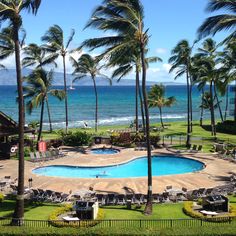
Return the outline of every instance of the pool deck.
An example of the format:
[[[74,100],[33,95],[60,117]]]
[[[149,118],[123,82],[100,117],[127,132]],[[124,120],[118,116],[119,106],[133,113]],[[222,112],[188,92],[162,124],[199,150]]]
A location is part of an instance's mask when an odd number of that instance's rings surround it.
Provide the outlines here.
[[[146,151],[134,151],[134,149],[122,149],[120,153],[109,155],[101,155],[88,153],[83,154],[73,149],[67,148],[68,153],[65,157],[41,163],[33,163],[25,160],[25,186],[27,186],[29,178],[33,178],[33,188],[51,189],[52,190],[68,193],[69,191],[86,190],[92,187],[95,191],[107,193],[111,192],[118,193],[126,193],[130,192],[141,193],[146,193],[147,189],[147,177],[131,178],[115,178],[111,179],[103,178],[72,178],[52,177],[40,176],[32,173],[33,168],[50,165],[62,165],[85,166],[95,166],[114,165],[124,163],[136,158],[141,157],[146,155]],[[203,187],[207,188],[225,184],[229,181],[230,172],[235,172],[236,168],[236,164],[231,162],[214,157],[215,154],[193,153],[174,153],[163,148],[152,151],[152,155],[163,155],[170,154],[184,157],[188,157],[205,163],[206,168],[200,171],[193,173],[182,174],[153,177],[153,192],[158,193],[163,192],[166,186],[171,185],[175,188],[180,188],[184,187],[190,190]],[[4,165],[4,168],[0,168],[0,179],[7,175],[10,175],[12,179],[17,177],[17,166],[18,162],[15,160],[0,160],[0,165]]]

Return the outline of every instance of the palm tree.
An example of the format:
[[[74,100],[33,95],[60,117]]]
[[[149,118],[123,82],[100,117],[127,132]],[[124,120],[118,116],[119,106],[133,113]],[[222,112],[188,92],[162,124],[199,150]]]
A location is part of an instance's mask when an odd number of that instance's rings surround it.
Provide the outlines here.
[[[236,73],[236,40],[233,38],[227,42],[223,51],[223,52],[220,53],[219,62],[223,65],[221,69],[223,72],[224,78],[224,82],[226,97],[226,102],[225,111],[224,120],[226,120],[228,108],[228,95],[229,85],[232,81],[236,81],[235,77]],[[234,120],[236,123],[236,113],[235,111],[234,116]],[[235,104],[234,110],[236,111],[236,102]],[[235,91],[235,100],[236,101],[236,90]]]
[[[32,43],[25,47],[23,49],[25,56],[22,61],[22,64],[24,67],[35,66],[36,69],[39,68],[43,69],[42,68],[47,65],[52,64],[55,66],[57,66],[55,60],[57,56],[52,54],[46,55],[46,51],[41,47],[36,44]],[[50,110],[49,106],[48,99],[46,99],[47,110],[48,114],[50,130],[51,133],[52,131],[52,126]]]
[[[60,100],[64,99],[65,93],[64,95],[64,91],[55,89],[51,89],[53,81],[53,71],[47,72],[41,68],[35,70],[28,76],[24,78],[27,84],[28,85],[24,87],[25,95],[24,95],[26,99],[31,99],[27,101],[26,106],[28,113],[31,114],[33,109],[38,107],[41,106],[40,124],[38,136],[38,143],[41,139],[42,129],[43,123],[44,109],[45,101],[48,102],[48,95],[54,96]]]
[[[216,43],[215,41],[209,38],[210,39],[206,39],[203,43],[203,47],[198,49],[199,53],[195,56],[199,58],[199,65],[201,68],[200,84],[202,84],[202,88],[207,83],[211,84],[210,85],[209,90],[210,97],[212,101],[213,101],[216,95],[214,95],[216,91],[214,88],[217,86],[217,81],[219,80],[220,76],[219,70],[217,67],[217,55],[218,53],[216,52],[217,48]],[[215,116],[214,107],[213,102],[209,103],[211,106],[210,110],[211,114],[211,119],[212,135],[216,137]],[[218,102],[218,106],[220,105]]]
[[[143,100],[141,91],[140,86],[140,82],[139,75],[141,68],[140,54],[136,47],[133,46],[135,45],[130,45],[129,52],[130,53],[125,54],[122,58],[117,55],[117,52],[119,55],[120,51],[116,52],[111,55],[109,60],[108,67],[116,67],[118,68],[113,71],[112,78],[118,77],[118,82],[125,76],[129,73],[135,70],[135,79],[136,83],[135,90],[135,112],[136,120],[135,118],[136,126],[136,132],[138,132],[138,96],[139,96],[141,111],[143,126],[145,130],[145,121],[143,107]],[[149,63],[151,63],[159,61],[163,61],[158,57],[150,57],[145,59],[148,67]]]
[[[211,111],[212,107],[215,109],[217,108],[218,104],[215,100],[216,99],[212,100],[211,95],[210,93],[206,91],[206,93],[205,91],[202,95],[202,102],[200,106],[200,108],[204,109],[209,110]]]
[[[111,85],[111,80],[106,76],[101,73],[101,70],[104,66],[99,65],[99,60],[95,58],[94,58],[88,54],[84,54],[77,60],[79,61],[76,60],[72,57],[70,57],[70,59],[74,68],[74,70],[73,75],[77,75],[76,76],[73,81],[74,82],[77,80],[84,78],[87,76],[90,76],[93,82],[94,89],[95,95],[95,105],[96,103],[95,110],[95,132],[97,132],[98,126],[98,98],[96,82],[96,78],[97,76],[101,76],[109,80],[109,81]]]
[[[210,12],[214,12],[220,10],[228,12],[228,14],[221,14],[209,17],[205,20],[199,28],[198,31],[199,37],[201,38],[205,37],[209,35],[214,35],[218,32],[224,30],[231,30],[232,32],[226,39],[227,42],[229,40],[236,37],[236,29],[235,31],[236,24],[236,11],[235,0],[209,0],[207,7],[207,11]]]
[[[51,53],[51,57],[57,58],[57,57],[61,56],[63,61],[64,81],[65,102],[65,106],[66,124],[66,134],[68,130],[68,107],[67,90],[66,71],[66,61],[65,61],[67,53],[68,53],[68,49],[73,39],[75,32],[73,29],[67,41],[65,43],[64,33],[60,26],[56,25],[53,26],[49,28],[49,29],[42,38],[42,41],[46,43],[43,47],[46,51],[46,52]]]
[[[172,65],[170,69],[170,73],[177,69],[175,79],[183,75],[184,74],[186,74],[187,90],[187,136],[186,145],[188,148],[191,144],[190,142],[191,130],[192,132],[191,125],[191,114],[190,114],[192,109],[191,98],[191,80],[190,76],[191,66],[191,53],[192,49],[189,45],[188,41],[186,40],[181,40],[175,47],[172,51],[172,55],[169,59],[169,63],[173,64]]]
[[[146,73],[147,67],[145,59],[145,54],[147,47],[149,37],[148,32],[144,27],[144,10],[140,0],[104,0],[101,6],[98,6],[93,13],[86,27],[92,27],[104,31],[111,31],[116,33],[116,35],[85,40],[82,44],[82,46],[86,46],[93,49],[105,46],[105,49],[101,56],[107,56],[109,58],[112,53],[116,51],[120,51],[120,57],[124,57],[130,44],[133,45],[139,50],[142,70],[142,91],[144,102],[146,129],[147,154],[148,166],[148,192],[147,203],[144,212],[146,214],[152,214],[152,178],[151,161],[150,132],[148,102],[146,90]]]
[[[160,115],[160,119],[162,128],[164,128],[164,126],[162,116],[162,108],[165,107],[171,107],[176,101],[175,97],[173,96],[166,98],[165,97],[165,88],[161,83],[160,85],[156,85],[152,86],[150,91],[148,95],[149,101],[149,107],[158,107]]]
[[[13,220],[13,224],[21,225],[23,223],[22,219],[24,215],[24,197],[23,199],[24,191],[24,127],[25,123],[24,112],[24,103],[22,82],[21,69],[20,50],[19,31],[22,24],[22,20],[21,13],[25,10],[34,14],[36,14],[42,0],[1,0],[0,5],[0,23],[2,23],[9,20],[13,30],[13,36],[15,55],[16,72],[18,96],[19,100],[18,104],[19,112],[19,123],[18,121],[19,129],[19,142],[18,155],[19,159],[18,176],[18,190],[17,194],[15,211],[13,217],[17,220]]]

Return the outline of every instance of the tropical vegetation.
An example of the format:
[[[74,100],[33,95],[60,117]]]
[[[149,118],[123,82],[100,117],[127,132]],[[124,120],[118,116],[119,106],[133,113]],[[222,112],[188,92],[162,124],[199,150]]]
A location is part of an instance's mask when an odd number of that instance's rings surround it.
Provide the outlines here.
[[[78,144],[80,145],[89,144],[91,137],[91,133],[72,132],[68,131],[69,122],[67,88],[67,68],[66,59],[70,54],[75,33],[73,29],[66,41],[62,27],[56,24],[50,27],[41,39],[44,44],[40,46],[34,43],[25,46],[26,33],[23,27],[23,20],[22,13],[26,11],[35,15],[41,4],[41,0],[0,0],[0,26],[4,25],[0,33],[0,60],[3,60],[14,54],[16,71],[19,133],[18,154],[19,163],[18,170],[18,183],[15,210],[13,216],[13,225],[22,225],[24,216],[24,155],[25,101],[27,110],[30,114],[35,108],[41,107],[39,122],[38,142],[42,138],[45,103],[46,103],[50,125],[51,122],[49,99],[52,95],[60,100],[65,100],[65,133],[61,134],[65,144],[72,145]],[[79,58],[69,57],[74,70],[73,75],[75,81],[85,77],[92,79],[95,96],[95,132],[98,132],[98,96],[96,80],[100,76],[109,79],[101,73],[102,69],[113,68],[112,78],[120,79],[135,70],[136,90],[135,99],[136,137],[138,137],[138,131],[139,103],[142,116],[144,134],[139,136],[146,142],[147,150],[148,176],[147,203],[143,211],[146,215],[152,215],[152,169],[151,146],[152,141],[149,111],[149,107],[158,107],[160,114],[161,126],[164,127],[162,116],[162,107],[171,106],[176,102],[173,96],[166,98],[164,85],[154,85],[148,95],[146,83],[148,66],[150,62],[160,61],[159,57],[148,57],[149,41],[151,34],[144,23],[144,7],[141,0],[103,0],[101,4],[95,8],[85,28],[92,28],[103,33],[109,33],[97,38],[90,38],[81,43],[80,47],[75,49],[76,52],[87,48],[91,50],[100,49],[99,56],[93,57],[88,54],[82,54]],[[214,140],[224,135],[216,133],[217,127],[216,112],[219,112],[220,122],[227,124],[229,109],[229,88],[235,80],[236,66],[236,30],[236,6],[234,0],[208,0],[207,10],[211,13],[224,10],[224,13],[208,17],[198,29],[198,38],[192,45],[185,39],[178,42],[173,48],[169,61],[171,65],[170,72],[175,74],[175,79],[185,76],[187,101],[186,107],[187,117],[187,124],[178,124],[181,135],[186,134],[186,146],[191,146],[191,137],[194,133],[193,126],[201,134],[199,126],[194,126],[192,96],[193,86],[197,86],[202,94],[201,105],[200,126],[204,128],[203,121],[204,110],[210,110],[210,119],[211,135]],[[62,58],[63,68],[64,91],[53,88],[53,68],[57,66],[56,60],[60,57]],[[212,38],[205,38],[224,30],[230,30],[229,34],[223,41],[218,43]],[[32,71],[23,79],[22,72],[22,67],[31,67]],[[235,89],[234,106],[234,122],[236,122],[236,91]],[[223,111],[222,100],[225,96],[225,111]],[[4,65],[0,63],[0,69],[5,69]],[[160,139],[159,134],[153,140]],[[164,133],[172,132],[171,128]],[[31,126],[37,127],[36,123]],[[49,129],[52,131],[52,124]]]
[[[164,128],[164,125],[162,115],[162,111],[163,107],[171,107],[176,101],[175,97],[173,96],[166,98],[165,95],[165,88],[161,83],[160,85],[156,85],[152,86],[150,91],[148,95],[149,101],[149,107],[158,107],[160,115],[160,119],[162,128]]]

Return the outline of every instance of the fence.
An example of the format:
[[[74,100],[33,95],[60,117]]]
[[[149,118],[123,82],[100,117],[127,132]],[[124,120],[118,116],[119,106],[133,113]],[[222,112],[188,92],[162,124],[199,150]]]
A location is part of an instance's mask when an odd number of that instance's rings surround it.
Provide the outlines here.
[[[149,220],[142,219],[138,220],[136,219],[132,220],[126,219],[101,220],[83,220],[75,222],[67,222],[60,220],[56,221],[38,220],[23,220],[24,227],[35,227],[40,228],[55,227],[55,225],[58,225],[66,227],[70,226],[77,227],[88,227],[92,226],[98,228],[105,228],[120,227],[127,228],[125,227],[146,228],[159,228],[190,227],[212,226],[223,225],[229,225],[231,224],[236,227],[236,219],[231,217],[219,218],[199,219],[155,219]],[[7,218],[0,218],[0,226],[7,226],[11,225],[13,219]]]
[[[164,135],[160,137],[161,139],[159,143],[165,145],[182,145],[186,144],[187,137],[186,136],[186,135]],[[217,142],[221,142],[232,143],[232,140],[228,138],[229,139],[221,140],[220,139],[214,140],[214,138],[206,138],[194,136],[191,136],[190,139],[192,144],[203,145],[213,145],[213,143],[217,141]]]

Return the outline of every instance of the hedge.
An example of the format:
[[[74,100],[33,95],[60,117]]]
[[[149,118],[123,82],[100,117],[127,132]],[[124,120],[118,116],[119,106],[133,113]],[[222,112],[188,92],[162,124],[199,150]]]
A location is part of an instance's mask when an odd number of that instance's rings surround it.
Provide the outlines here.
[[[193,218],[201,219],[211,221],[217,222],[215,221],[221,222],[225,221],[224,218],[231,217],[236,217],[236,206],[231,205],[229,211],[230,212],[226,214],[225,213],[223,217],[221,216],[215,216],[210,218],[210,217],[205,216],[199,212],[194,210],[193,207],[193,202],[191,201],[186,201],[184,204],[183,211],[185,214]]]
[[[72,223],[74,222],[71,222],[68,224],[64,222],[59,220],[58,217],[61,215],[67,213],[65,212],[69,212],[73,211],[72,204],[67,204],[55,210],[50,214],[49,219],[50,222],[53,226],[58,227],[78,227],[78,222]],[[87,222],[80,221],[80,227],[89,227],[94,226],[99,223],[98,221],[94,220],[92,221],[85,221]],[[104,219],[104,210],[99,208],[98,213],[97,220],[101,220]]]

